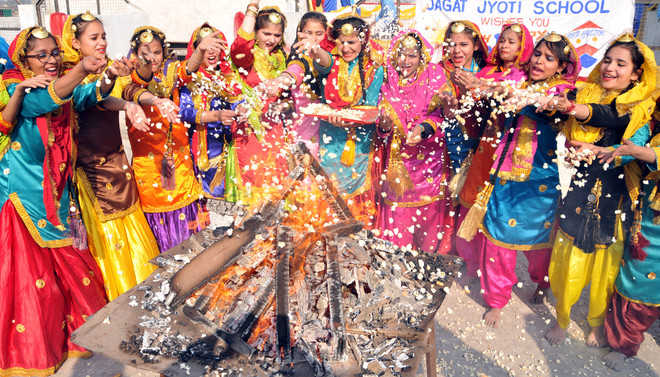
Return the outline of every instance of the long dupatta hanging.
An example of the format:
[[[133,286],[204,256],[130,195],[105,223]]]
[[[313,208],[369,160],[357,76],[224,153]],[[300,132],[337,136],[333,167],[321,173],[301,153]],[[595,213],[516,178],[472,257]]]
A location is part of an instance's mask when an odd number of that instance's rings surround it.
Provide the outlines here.
[[[660,94],[658,83],[660,76],[653,51],[631,35],[626,33],[619,37],[616,41],[634,42],[644,57],[644,63],[641,67],[643,71],[639,81],[629,90],[622,94],[618,92],[609,92],[602,88],[600,81],[602,60],[590,73],[587,84],[577,92],[576,102],[582,104],[596,103],[601,104],[609,104],[616,99],[616,107],[618,115],[630,114],[630,120],[624,132],[622,139],[630,139],[640,128],[649,123],[653,114],[657,99]],[[572,116],[564,128],[568,140],[575,140],[590,143],[595,143],[602,138],[602,128],[583,125]],[[637,201],[640,191],[641,168],[635,163],[631,163],[624,166],[626,185],[633,204]]]
[[[535,127],[529,123],[523,121],[522,127],[517,127],[513,135],[508,132],[504,135],[505,139],[500,144],[496,152],[495,164],[491,170],[490,179],[486,182],[484,187],[477,195],[476,200],[467,213],[456,235],[468,241],[472,241],[483,221],[491,195],[498,176],[508,180],[525,181],[529,178],[535,153]],[[560,77],[556,79],[548,81],[547,95],[559,95],[563,89],[573,86],[581,67],[578,55],[570,41],[566,40],[569,51],[569,63]],[[516,148],[510,149],[511,143],[515,143]]]

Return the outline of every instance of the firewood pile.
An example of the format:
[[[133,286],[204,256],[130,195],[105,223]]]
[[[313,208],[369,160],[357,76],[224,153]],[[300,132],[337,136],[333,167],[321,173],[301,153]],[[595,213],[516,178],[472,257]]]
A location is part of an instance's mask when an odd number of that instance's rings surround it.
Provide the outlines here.
[[[152,261],[160,267],[145,281],[107,305],[74,334],[74,342],[126,364],[171,376],[201,375],[218,376],[400,376],[413,374],[427,343],[428,329],[462,263],[458,257],[433,255],[399,247],[375,237],[350,215],[344,202],[320,171],[299,166],[293,169],[280,197],[265,201],[257,208],[249,210],[223,202],[208,203],[214,218],[230,220],[200,232]],[[321,190],[317,203],[295,205],[292,194],[297,190],[309,191],[308,183]],[[309,226],[310,208],[333,215]]]

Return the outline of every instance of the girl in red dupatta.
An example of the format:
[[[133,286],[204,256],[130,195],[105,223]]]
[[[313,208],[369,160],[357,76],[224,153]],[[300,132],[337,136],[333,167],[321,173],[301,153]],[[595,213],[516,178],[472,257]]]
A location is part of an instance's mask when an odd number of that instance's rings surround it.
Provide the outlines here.
[[[240,124],[234,139],[244,191],[242,198],[249,204],[254,204],[273,193],[277,192],[287,173],[287,143],[282,114],[284,108],[277,99],[268,99],[263,82],[277,77],[286,69],[286,57],[283,38],[287,19],[277,7],[268,7],[258,10],[259,1],[253,1],[248,5],[245,17],[231,48],[231,58],[241,79],[242,88],[246,101],[240,112],[248,114],[247,122]]]
[[[534,51],[534,45],[531,34],[523,24],[507,24],[502,27],[501,35],[487,60],[488,64],[475,75],[463,71],[456,74],[457,81],[463,86],[472,90],[479,88],[484,91],[492,89],[494,84],[498,83],[506,86],[518,86],[528,78],[524,68]],[[454,180],[456,187],[451,188],[458,197],[460,205],[458,225],[459,227],[465,215],[476,199],[477,194],[483,189],[484,184],[488,179],[494,153],[499,141],[498,132],[502,131],[497,126],[504,123],[504,114],[496,116],[493,111],[499,104],[491,105],[491,98],[476,98],[475,105],[463,118],[478,125],[483,132],[478,147],[470,159],[470,165],[468,170],[464,172],[465,176],[462,187],[458,187],[460,184],[458,179]],[[466,265],[466,275],[470,278],[475,277],[479,260],[476,254],[478,247],[475,241],[469,242],[459,236],[455,239],[456,251],[464,260]]]
[[[5,130],[11,141],[10,147],[0,161],[0,202],[0,244],[4,246],[0,259],[0,360],[0,375],[19,375],[42,376],[53,374],[67,357],[87,355],[87,351],[69,341],[71,333],[84,323],[85,319],[105,305],[106,301],[101,273],[81,237],[72,230],[73,222],[79,222],[78,211],[71,194],[71,181],[76,150],[72,135],[75,127],[75,111],[82,111],[95,105],[109,94],[117,74],[129,71],[122,60],[111,65],[99,82],[79,85],[87,75],[99,73],[107,65],[103,56],[90,56],[83,59],[64,75],[60,46],[56,38],[41,27],[33,27],[20,31],[9,50],[13,62],[17,68],[4,73],[3,78],[10,95],[22,88],[20,82],[35,77],[43,77],[48,83],[47,88],[39,87],[24,92],[21,107],[16,119],[4,119],[11,127]],[[78,236],[75,243],[72,233]]]

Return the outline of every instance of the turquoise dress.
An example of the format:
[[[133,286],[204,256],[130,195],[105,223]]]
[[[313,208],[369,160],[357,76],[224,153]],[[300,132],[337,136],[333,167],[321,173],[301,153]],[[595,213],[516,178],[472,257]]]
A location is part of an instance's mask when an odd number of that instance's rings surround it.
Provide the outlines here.
[[[30,233],[40,247],[60,247],[72,245],[72,241],[69,226],[70,195],[73,158],[75,143],[71,140],[75,119],[73,111],[83,111],[95,105],[107,96],[101,94],[95,82],[75,87],[72,94],[66,98],[60,98],[56,95],[52,84],[45,88],[36,88],[25,94],[16,125],[10,134],[10,147],[4,157],[0,161],[0,203],[12,202]],[[10,95],[14,93],[17,83],[11,83],[7,88]],[[48,180],[45,186],[43,180]]]
[[[320,164],[330,176],[334,178],[340,190],[348,195],[361,193],[373,186],[369,169],[373,158],[373,142],[376,125],[372,124],[355,127],[356,139],[356,151],[354,163],[350,166],[344,165],[340,160],[343,151],[346,144],[348,132],[346,128],[336,127],[325,121],[321,121],[319,132],[319,146]],[[365,95],[357,105],[365,105],[374,106],[378,105],[380,91],[384,77],[384,71],[382,67],[375,68],[373,80],[366,90]],[[333,64],[328,67],[323,67],[314,63],[322,79],[327,77]],[[349,63],[349,74],[357,68],[357,58]]]
[[[482,226],[485,234],[496,245],[510,249],[523,250],[539,249],[550,247],[551,236],[559,194],[558,168],[555,159],[556,140],[557,130],[552,128],[551,118],[536,112],[534,106],[527,106],[515,117],[510,119],[504,129],[510,129],[512,122],[517,122],[517,127],[527,124],[529,132],[536,136],[536,141],[531,138],[524,144],[511,141],[509,152],[521,148],[531,148],[532,143],[537,143],[532,162],[531,171],[526,179],[519,181],[515,172],[505,177],[501,172],[494,185]],[[491,169],[491,175],[499,161],[499,155]],[[501,144],[505,143],[509,133],[504,133]],[[525,138],[521,131],[519,140]]]
[[[630,301],[651,306],[660,306],[660,224],[655,224],[654,219],[659,213],[651,207],[651,202],[657,194],[657,186],[659,180],[656,163],[650,176],[642,180],[640,200],[641,200],[641,221],[639,230],[644,239],[648,241],[648,245],[640,247],[645,255],[641,258],[635,254],[629,238],[625,245],[623,259],[615,285],[617,292]],[[660,148],[654,148],[658,156]]]

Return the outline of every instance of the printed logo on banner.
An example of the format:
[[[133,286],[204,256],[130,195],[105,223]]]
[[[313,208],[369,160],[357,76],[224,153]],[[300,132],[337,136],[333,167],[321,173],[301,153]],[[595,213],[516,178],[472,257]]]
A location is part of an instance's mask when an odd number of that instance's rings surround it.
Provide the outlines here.
[[[494,46],[503,25],[507,23],[521,23],[527,26],[536,42],[552,30],[563,34],[570,38],[581,57],[582,70],[580,76],[585,78],[601,58],[608,43],[621,33],[632,30],[632,26],[635,4],[635,0],[417,0],[415,19],[415,27],[437,47],[441,46],[446,25],[453,20],[469,20],[477,24],[490,48]]]
[[[599,50],[615,36],[602,28],[598,25],[591,21],[587,21],[587,22],[577,27],[566,35],[573,43],[580,58],[580,61],[583,68],[589,70],[597,63],[600,57],[596,56]]]

